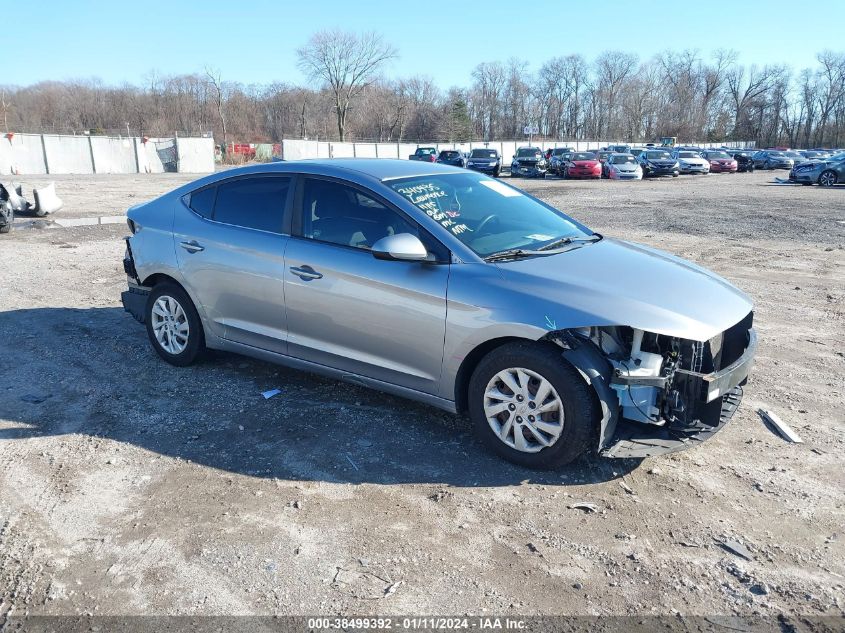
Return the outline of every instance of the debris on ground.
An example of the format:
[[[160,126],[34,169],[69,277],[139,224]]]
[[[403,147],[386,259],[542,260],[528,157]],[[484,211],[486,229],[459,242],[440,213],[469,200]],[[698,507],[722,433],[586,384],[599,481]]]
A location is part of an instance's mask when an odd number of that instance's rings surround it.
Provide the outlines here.
[[[794,443],[803,443],[803,440],[784,422],[773,412],[759,407],[758,412],[766,426],[788,441]]]
[[[567,506],[571,509],[579,509],[589,513],[594,513],[598,511],[598,507],[596,504],[585,502],[578,502]]]
[[[281,393],[281,389],[270,389],[272,390],[264,391],[261,395],[265,398],[263,399],[268,399],[273,397]]]
[[[717,540],[716,543],[728,551],[736,555],[749,561],[753,561],[753,557],[751,553],[747,548],[747,547],[737,540],[729,538],[721,541]]]

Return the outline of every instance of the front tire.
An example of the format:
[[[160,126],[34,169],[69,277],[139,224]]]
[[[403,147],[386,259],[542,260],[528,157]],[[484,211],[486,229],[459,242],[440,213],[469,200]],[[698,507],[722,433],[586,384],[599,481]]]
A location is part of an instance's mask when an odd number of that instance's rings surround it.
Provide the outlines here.
[[[165,282],[154,286],[147,300],[145,319],[146,328],[151,345],[161,358],[172,365],[183,367],[193,364],[205,350],[204,334],[201,322],[195,307],[186,292],[177,283]]]
[[[597,416],[597,411],[588,385],[571,365],[562,358],[561,350],[555,346],[528,342],[518,342],[504,345],[494,350],[482,359],[471,377],[468,393],[469,412],[476,434],[487,447],[505,459],[524,467],[536,469],[553,469],[569,463],[588,452]]]
[[[825,187],[829,187],[833,186],[837,184],[838,178],[836,172],[832,170],[826,170],[820,174],[818,181],[818,185]]]

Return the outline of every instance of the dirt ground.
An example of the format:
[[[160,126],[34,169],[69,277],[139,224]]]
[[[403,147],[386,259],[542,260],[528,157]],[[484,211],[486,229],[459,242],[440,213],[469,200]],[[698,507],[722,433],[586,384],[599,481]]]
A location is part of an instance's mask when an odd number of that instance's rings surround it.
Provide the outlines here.
[[[159,361],[148,345],[145,332],[120,306],[124,224],[68,228],[22,228],[0,238],[0,617],[27,614],[572,614],[827,615],[845,613],[845,211],[845,188],[773,186],[771,172],[631,182],[516,181],[599,232],[665,249],[717,271],[754,297],[760,343],[757,364],[740,411],[724,431],[698,449],[641,462],[589,459],[554,474],[520,470],[484,452],[473,439],[466,420],[379,393],[232,355],[218,354],[190,369],[177,369]],[[180,175],[22,177],[26,189],[55,179],[65,218],[111,215],[190,179]],[[755,412],[760,405],[773,409],[803,437],[805,444],[789,444],[764,427]],[[748,561],[717,544],[730,538],[747,547]],[[577,500],[595,503],[597,514],[569,508]],[[283,393],[266,401],[260,392],[274,387]]]

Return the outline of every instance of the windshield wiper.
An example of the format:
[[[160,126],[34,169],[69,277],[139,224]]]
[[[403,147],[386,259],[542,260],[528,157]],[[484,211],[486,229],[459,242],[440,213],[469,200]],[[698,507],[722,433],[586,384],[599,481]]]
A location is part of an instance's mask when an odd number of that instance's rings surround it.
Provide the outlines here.
[[[537,249],[540,251],[546,251],[561,247],[576,242],[590,242],[602,239],[601,235],[597,234],[590,235],[592,236],[578,237],[569,236],[554,241]]]
[[[506,259],[514,259],[524,257],[540,255],[544,255],[548,254],[540,251],[532,250],[527,250],[518,248],[514,248],[493,253],[483,258],[487,262],[499,261]]]

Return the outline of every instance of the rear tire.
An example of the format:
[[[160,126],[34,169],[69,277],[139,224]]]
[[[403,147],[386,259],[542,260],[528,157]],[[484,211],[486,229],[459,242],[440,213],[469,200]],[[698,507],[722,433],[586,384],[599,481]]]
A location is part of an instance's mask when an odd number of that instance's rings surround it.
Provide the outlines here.
[[[0,234],[6,234],[10,232],[12,227],[11,223],[3,226],[0,226]]]
[[[204,333],[200,319],[195,307],[187,293],[178,284],[171,282],[164,282],[154,286],[148,298],[145,313],[145,324],[151,345],[161,358],[172,365],[181,367],[192,365],[205,351]]]
[[[468,389],[469,413],[477,436],[491,450],[507,460],[524,467],[536,469],[553,469],[567,464],[588,453],[597,418],[597,409],[588,385],[571,365],[563,359],[559,347],[532,342],[514,342],[497,348],[484,357],[473,372]],[[512,389],[501,379],[502,375],[517,389]]]

